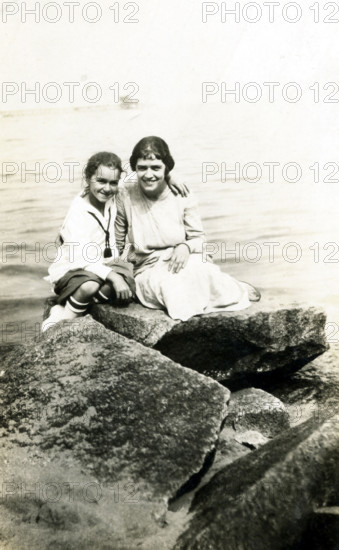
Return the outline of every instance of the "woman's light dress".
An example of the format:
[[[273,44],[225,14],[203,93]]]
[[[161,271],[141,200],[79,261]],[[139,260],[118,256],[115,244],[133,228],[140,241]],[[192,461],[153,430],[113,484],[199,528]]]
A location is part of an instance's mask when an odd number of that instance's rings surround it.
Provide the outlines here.
[[[136,285],[136,293],[141,303],[148,308],[159,309],[166,309],[171,318],[184,321],[195,315],[219,311],[234,311],[244,309],[250,306],[246,286],[220,270],[207,256],[204,250],[205,238],[196,200],[192,192],[187,197],[175,196],[167,186],[164,191],[155,201],[147,198],[136,182],[125,186],[116,198],[117,214],[115,224],[116,243],[120,252],[124,249],[127,235],[128,258],[134,265],[134,273]],[[170,272],[167,267],[174,247],[181,243],[187,243],[191,253],[186,267],[177,273]]]

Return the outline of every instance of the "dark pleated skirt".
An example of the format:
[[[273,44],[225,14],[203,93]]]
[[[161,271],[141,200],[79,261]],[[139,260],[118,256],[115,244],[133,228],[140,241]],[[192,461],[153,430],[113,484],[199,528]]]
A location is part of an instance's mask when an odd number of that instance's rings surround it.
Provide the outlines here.
[[[70,296],[84,283],[88,281],[94,281],[99,283],[101,287],[105,281],[97,275],[89,271],[81,269],[76,269],[68,271],[55,285],[54,290],[57,296],[56,303],[63,305]],[[117,273],[123,276],[126,281],[129,285],[134,295],[135,293],[135,282],[132,274],[133,270],[132,265],[126,262],[119,260],[113,260],[108,266]]]

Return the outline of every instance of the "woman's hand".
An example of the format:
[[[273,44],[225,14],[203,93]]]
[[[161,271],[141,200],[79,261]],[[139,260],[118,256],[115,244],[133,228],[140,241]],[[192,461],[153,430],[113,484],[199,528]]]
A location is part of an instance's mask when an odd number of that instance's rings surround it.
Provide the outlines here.
[[[190,192],[188,187],[183,183],[179,183],[173,180],[174,179],[170,176],[169,175],[167,182],[171,192],[176,196],[179,192],[182,197],[187,197],[189,193]]]
[[[117,299],[120,300],[126,301],[132,298],[133,294],[129,286],[123,277],[112,270],[108,275],[106,279],[111,283],[116,294]]]
[[[181,243],[174,248],[172,255],[169,261],[169,265],[168,270],[175,274],[177,273],[186,266],[190,255],[190,251],[189,247],[185,243]]]

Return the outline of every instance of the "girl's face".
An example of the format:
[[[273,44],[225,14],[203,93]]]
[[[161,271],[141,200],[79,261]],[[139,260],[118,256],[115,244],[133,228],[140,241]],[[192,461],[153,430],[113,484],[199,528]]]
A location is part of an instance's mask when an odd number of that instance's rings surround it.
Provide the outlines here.
[[[138,159],[136,166],[136,172],[139,185],[144,193],[151,198],[155,198],[163,192],[167,185],[165,178],[166,172],[166,166],[161,159],[157,159],[153,154],[152,157],[148,159]]]
[[[101,164],[88,182],[89,188],[89,194],[90,198],[94,205],[98,203],[101,205],[105,204],[106,202],[118,192],[118,184],[120,179],[121,173],[119,169],[115,168],[110,168]]]

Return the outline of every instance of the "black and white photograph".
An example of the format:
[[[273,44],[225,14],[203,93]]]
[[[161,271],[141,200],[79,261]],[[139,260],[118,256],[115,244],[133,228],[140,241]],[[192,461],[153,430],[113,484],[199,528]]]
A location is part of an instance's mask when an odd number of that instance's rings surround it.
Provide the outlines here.
[[[151,0],[87,1],[14,0],[0,3],[1,247],[0,282],[0,550],[339,550],[339,104],[339,2]]]

